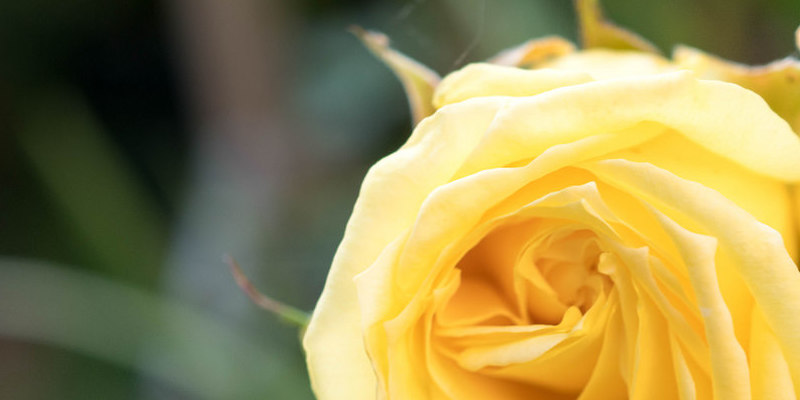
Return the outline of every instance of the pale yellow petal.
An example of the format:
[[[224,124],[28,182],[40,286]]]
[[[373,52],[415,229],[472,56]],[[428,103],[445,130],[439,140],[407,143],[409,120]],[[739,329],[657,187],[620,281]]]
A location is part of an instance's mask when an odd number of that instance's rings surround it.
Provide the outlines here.
[[[364,347],[361,329],[361,319],[354,277],[373,263],[383,249],[413,223],[420,206],[429,193],[449,179],[494,118],[495,113],[505,102],[498,98],[455,106],[420,125],[417,141],[379,162],[371,168],[362,186],[361,192],[332,265],[322,294],[303,340],[313,388],[320,400],[357,400],[374,398],[376,385],[373,369]]]
[[[786,246],[793,258],[797,260],[798,241],[796,231],[791,194],[788,186],[782,181],[768,178],[748,170],[723,157],[711,154],[705,149],[676,132],[669,132],[641,145],[622,150],[606,157],[609,158],[621,158],[633,161],[650,163],[688,180],[700,183],[719,192],[753,215],[756,219],[769,225],[781,233]]]
[[[477,63],[469,65],[447,76],[436,89],[433,98],[433,103],[436,108],[466,100],[474,97],[495,96],[512,96],[516,97],[536,95],[556,88],[584,83],[591,81],[591,77],[587,73],[550,70],[528,70],[490,64]]]
[[[793,218],[795,222],[796,230],[796,236],[800,237],[800,185],[794,185],[791,189],[794,199]],[[795,254],[800,254],[800,240],[799,238],[795,249]],[[800,255],[796,259],[800,266]]]
[[[699,184],[681,179],[674,175],[650,165],[621,160],[607,160],[592,163],[587,167],[602,179],[636,194],[655,207],[676,211],[697,222],[707,234],[719,241],[719,250],[730,258],[732,264],[718,267],[731,269],[741,276],[771,329],[786,359],[795,387],[795,395],[799,395],[800,369],[800,323],[796,313],[800,308],[800,273],[785,248],[778,232],[761,223],[720,194]],[[687,240],[686,247],[701,243]],[[697,293],[706,296],[712,292]],[[705,279],[713,279],[707,273]]]
[[[800,60],[789,58],[779,60],[763,66],[750,66],[731,62],[689,47],[680,46],[675,49],[673,56],[674,61],[678,66],[693,70],[700,78],[726,81],[737,84],[755,92],[763,98],[775,112],[787,121],[793,128],[796,133],[800,134]]]
[[[367,31],[358,27],[350,28],[358,38],[380,59],[392,70],[401,82],[406,92],[410,106],[414,125],[424,118],[432,114],[434,110],[432,103],[432,95],[440,80],[438,74],[422,64],[398,52],[390,47],[388,38],[382,33]]]
[[[625,51],[602,49],[591,49],[572,53],[538,64],[536,68],[546,68],[566,71],[587,73],[596,80],[620,78],[628,78],[637,76],[650,75],[678,71],[677,67],[668,60],[660,55],[630,51]]]
[[[458,287],[458,271],[450,270],[446,279],[446,283],[426,296],[427,300],[424,306],[424,314],[420,321],[407,330],[403,327],[407,322],[390,321],[386,323],[387,331],[392,331],[389,344],[379,350],[383,355],[387,357],[392,367],[386,371],[376,371],[376,373],[384,373],[383,378],[387,380],[386,392],[388,399],[447,399],[446,395],[434,385],[431,384],[431,366],[435,351],[430,334],[434,323],[434,314]]]
[[[619,353],[618,362],[621,379],[626,383],[626,390],[632,383],[632,377],[636,368],[636,353],[634,345],[637,338],[640,321],[637,309],[638,295],[631,279],[630,274],[624,264],[616,254],[608,252],[600,257],[597,270],[611,277],[614,283],[615,292],[618,294],[622,336],[625,340],[619,347]]]
[[[715,238],[692,233],[661,214],[657,213],[663,227],[672,235],[672,239],[683,255],[684,262],[692,280],[692,284],[697,300],[697,306],[701,312],[708,342],[712,368],[712,383],[716,399],[750,399],[749,372],[745,353],[736,338],[731,315],[720,292],[716,269],[716,256],[717,242]]]
[[[705,345],[703,336],[694,331],[692,324],[697,324],[696,316],[691,313],[683,313],[671,303],[662,289],[662,285],[657,282],[652,272],[654,260],[647,247],[634,249],[622,246],[618,243],[612,242],[607,245],[613,249],[615,254],[625,263],[627,272],[625,278],[632,280],[640,299],[646,296],[656,312],[666,319],[672,331],[679,340],[690,349],[689,354],[699,360],[703,360],[706,356],[704,349]],[[638,320],[642,321],[641,315]]]
[[[754,399],[796,400],[794,393],[796,393],[788,367],[782,353],[780,346],[771,330],[767,325],[762,314],[758,308],[754,308],[752,320],[752,332],[749,352],[750,356],[752,388]]]
[[[766,103],[754,93],[732,84],[715,81],[697,81],[688,71],[667,74],[601,81],[555,89],[536,96],[513,99],[501,113],[468,161],[459,171],[458,176],[463,176],[488,168],[500,166],[534,157],[554,144],[567,142],[598,133],[612,132],[632,127],[643,121],[656,122],[673,129],[711,152],[731,160],[755,172],[784,181],[800,181],[800,137],[794,134],[786,122],[769,109]]]

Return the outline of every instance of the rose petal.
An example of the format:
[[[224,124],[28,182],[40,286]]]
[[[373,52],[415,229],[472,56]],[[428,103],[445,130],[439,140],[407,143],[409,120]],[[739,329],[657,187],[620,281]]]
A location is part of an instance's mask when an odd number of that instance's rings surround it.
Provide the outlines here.
[[[463,176],[482,170],[533,157],[555,144],[567,142],[601,132],[611,132],[630,127],[643,121],[658,122],[675,130],[713,153],[729,159],[755,172],[785,181],[800,181],[800,137],[794,134],[786,122],[773,112],[759,96],[736,85],[714,81],[696,81],[687,71],[668,74],[593,82],[552,90],[537,96],[514,99],[500,114],[485,137],[458,174]]]
[[[491,58],[488,62],[493,64],[526,68],[535,67],[542,62],[571,53],[575,49],[573,44],[560,37],[554,36],[530,40],[520,45],[504,51]]]
[[[700,235],[690,232],[663,215],[657,214],[664,228],[670,232],[674,241],[683,254],[687,270],[689,271],[697,301],[697,305],[703,317],[712,367],[712,380],[715,397],[729,399],[750,399],[749,372],[745,354],[735,335],[732,318],[721,294],[715,268],[715,258],[717,243],[715,238]]]
[[[642,76],[677,71],[677,67],[665,58],[659,55],[639,52],[599,49],[592,49],[584,51],[572,53],[541,63],[536,67],[554,69],[566,71],[587,73],[597,80]]]
[[[725,81],[737,84],[755,92],[765,100],[775,112],[787,121],[793,128],[796,133],[800,134],[800,61],[793,58],[779,60],[763,66],[749,66],[728,61],[686,46],[677,46],[673,54],[673,60],[678,66],[693,70],[700,78]]]
[[[478,63],[469,65],[448,75],[437,88],[433,97],[433,103],[436,108],[455,103],[475,97],[496,96],[531,96],[561,87],[574,85],[591,81],[591,77],[587,73],[550,70],[527,70],[489,64]]]
[[[792,394],[796,393],[788,367],[779,344],[770,328],[768,327],[763,315],[758,308],[753,308],[752,329],[749,348],[753,394],[753,399],[773,399],[778,400],[782,399],[791,400],[797,398]]]
[[[614,309],[606,328],[603,344],[592,374],[578,399],[580,400],[609,399],[625,398],[628,394],[627,385],[622,376],[620,362],[622,351],[621,347],[624,342],[623,324],[619,309]]]
[[[792,214],[793,207],[790,190],[784,182],[768,178],[748,170],[726,158],[714,155],[676,132],[670,132],[641,145],[610,154],[606,158],[620,158],[640,162],[647,162],[688,180],[700,183],[717,191],[750,213],[760,221],[765,223],[781,233],[786,247],[796,261],[798,242],[796,228],[793,220],[786,216]]]
[[[664,372],[664,368],[673,364],[670,348],[670,327],[647,296],[638,296],[636,306],[639,317],[639,322],[635,345],[628,337],[628,344],[635,347],[635,364],[629,384],[629,399],[645,399],[652,398],[656,392],[660,398],[671,399],[676,398],[678,390],[676,376]]]
[[[731,265],[720,265],[717,269],[734,271],[742,278],[784,353],[795,387],[795,395],[800,397],[800,335],[800,319],[796,318],[800,305],[800,273],[784,247],[781,237],[776,231],[761,223],[718,193],[699,184],[681,179],[674,175],[652,166],[621,160],[606,160],[592,163],[588,168],[606,181],[630,191],[656,207],[665,207],[678,212],[697,222],[708,234],[719,241],[721,252],[729,257]],[[698,302],[708,304],[712,316],[716,315],[710,298],[700,299],[713,293],[706,290],[698,294]],[[717,279],[706,273],[704,280],[710,285]],[[715,372],[726,367],[721,359],[715,366]],[[740,311],[747,308],[728,304],[731,309]],[[735,352],[721,352],[727,357],[735,356]],[[686,247],[698,245],[687,240]],[[716,387],[720,390],[733,387]],[[710,324],[711,329],[718,325]]]
[[[303,341],[312,384],[317,395],[322,400],[372,399],[374,395],[375,374],[365,351],[361,332],[361,319],[354,277],[368,267],[385,247],[411,225],[424,198],[435,188],[448,180],[494,118],[496,111],[506,102],[501,99],[487,99],[464,104],[438,113],[436,118],[424,121],[417,129],[419,140],[374,165],[366,176],[361,192],[334,260],[321,297],[315,309]]]

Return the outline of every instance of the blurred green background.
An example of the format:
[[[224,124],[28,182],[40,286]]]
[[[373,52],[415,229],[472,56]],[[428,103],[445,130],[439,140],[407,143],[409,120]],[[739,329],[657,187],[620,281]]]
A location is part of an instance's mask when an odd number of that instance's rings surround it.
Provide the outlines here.
[[[410,128],[406,101],[397,80],[345,30],[351,23],[388,33],[396,47],[443,74],[468,62],[481,60],[530,38],[556,33],[573,40],[577,34],[570,0],[424,0],[336,1],[328,0],[11,1],[0,4],[0,255],[0,399],[312,399],[296,329],[253,306],[236,286],[221,258],[226,252],[236,257],[257,287],[276,298],[305,310],[312,309],[367,167],[402,143]],[[641,33],[667,52],[675,43],[685,43],[740,62],[761,63],[793,54],[793,31],[800,22],[800,4],[795,0],[708,0],[644,1],[604,0],[607,14],[621,25]]]

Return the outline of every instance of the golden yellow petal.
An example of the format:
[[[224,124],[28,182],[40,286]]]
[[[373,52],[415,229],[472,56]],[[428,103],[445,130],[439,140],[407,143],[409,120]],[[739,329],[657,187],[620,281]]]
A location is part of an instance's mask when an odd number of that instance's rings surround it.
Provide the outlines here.
[[[504,297],[491,286],[491,282],[475,279],[466,279],[461,282],[459,290],[444,310],[437,315],[440,325],[459,325],[473,326],[487,320],[500,318],[515,322],[525,322],[517,320],[517,316],[508,306]],[[510,269],[508,264],[503,267]]]
[[[540,63],[572,53],[575,49],[572,43],[560,37],[554,36],[530,40],[518,46],[505,50],[488,60],[489,63],[500,65],[524,68],[530,68],[537,67]]]
[[[594,361],[599,359],[609,329],[614,329],[611,319],[617,306],[617,297],[612,293],[609,299],[603,294],[591,309],[566,333],[564,329],[570,327],[562,322],[555,325],[544,325],[533,334],[520,332],[528,326],[511,326],[485,327],[487,332],[479,336],[473,337],[462,347],[464,351],[453,357],[457,360],[495,364],[481,370],[483,374],[495,377],[499,380],[512,380],[527,383],[533,387],[546,389],[561,393],[581,393],[592,375],[599,373]],[[563,315],[564,320],[572,320],[580,314],[573,308]],[[497,336],[512,332],[516,333],[516,337],[509,336],[497,341]],[[467,363],[466,367],[476,367]],[[471,349],[479,349],[476,353]],[[608,376],[615,375],[613,371]],[[496,332],[488,333],[491,329]]]
[[[604,334],[604,339],[601,351],[594,368],[593,374],[580,395],[579,400],[599,400],[623,398],[627,397],[627,385],[622,376],[621,372],[624,368],[619,364],[622,358],[624,339],[623,324],[620,311],[613,307],[613,312]]]
[[[669,341],[670,333],[669,326],[657,309],[647,296],[639,296],[636,301],[636,306],[639,317],[638,333],[635,342],[630,340],[627,344],[635,349],[635,363],[636,367],[633,371],[629,385],[629,398],[633,400],[644,400],[659,397],[665,399],[672,399],[677,398],[678,390],[676,378],[673,374],[666,373],[665,368],[673,364]]]
[[[372,53],[384,62],[395,74],[401,82],[406,92],[410,106],[414,126],[425,117],[432,114],[434,110],[431,99],[434,91],[440,80],[439,76],[434,71],[414,60],[398,52],[390,47],[388,38],[382,33],[367,31],[359,27],[352,27],[351,31],[359,38]]]
[[[692,374],[687,360],[683,353],[681,346],[674,335],[670,335],[670,348],[673,364],[673,369],[677,382],[678,398],[681,400],[694,400],[698,398],[707,398],[705,397],[699,397],[697,392],[698,386]]]

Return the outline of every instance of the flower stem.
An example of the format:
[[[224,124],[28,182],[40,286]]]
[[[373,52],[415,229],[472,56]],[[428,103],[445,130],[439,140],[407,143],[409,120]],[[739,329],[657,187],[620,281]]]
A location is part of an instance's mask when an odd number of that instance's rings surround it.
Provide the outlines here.
[[[245,275],[239,265],[234,258],[229,255],[225,255],[223,260],[230,268],[233,276],[237,284],[250,299],[258,306],[276,315],[285,321],[302,329],[307,326],[310,318],[309,314],[303,311],[278,301],[265,295],[256,289]]]

